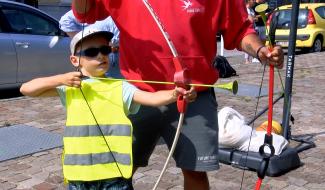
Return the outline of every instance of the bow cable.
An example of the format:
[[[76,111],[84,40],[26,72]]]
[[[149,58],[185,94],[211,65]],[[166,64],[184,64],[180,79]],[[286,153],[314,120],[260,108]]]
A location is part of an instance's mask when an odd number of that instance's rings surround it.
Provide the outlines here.
[[[118,165],[117,160],[114,155],[111,148],[110,148],[109,144],[106,139],[104,134],[95,116],[95,115],[92,110],[89,103],[86,98],[83,91],[82,90],[81,86],[79,89],[86,103],[88,108],[91,113],[94,120],[102,136],[109,151],[112,156],[113,159],[115,164],[116,165],[119,172],[122,178],[123,177],[124,179],[124,176],[119,166]],[[84,30],[85,26],[84,22],[86,21],[83,21],[82,26],[82,35],[80,43],[81,44],[80,47],[82,49],[83,42]],[[79,61],[77,68],[77,72],[78,70],[81,74],[82,77],[83,75],[83,74],[80,68],[80,63],[81,51],[79,54],[79,58],[78,63]],[[84,14],[86,14],[87,4],[88,0],[86,0],[85,3],[85,5]]]

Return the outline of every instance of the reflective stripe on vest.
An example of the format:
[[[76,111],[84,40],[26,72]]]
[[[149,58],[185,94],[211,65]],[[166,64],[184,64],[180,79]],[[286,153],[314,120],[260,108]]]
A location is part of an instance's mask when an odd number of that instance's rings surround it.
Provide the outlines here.
[[[114,152],[113,151],[114,159],[110,151],[105,153],[91,154],[79,155],[71,154],[73,155],[65,154],[64,164],[67,165],[93,165],[98,164],[113,163],[115,158],[117,162],[126,165],[130,165],[131,163],[130,155],[128,154],[121,154]]]
[[[66,126],[63,139],[64,143],[63,168],[64,176],[67,180],[82,181],[91,181],[119,177],[130,178],[132,174],[132,127],[131,123],[124,112],[122,97],[122,81],[102,81],[93,79],[83,80],[81,89],[86,99],[86,101],[78,88],[67,87],[66,92],[67,118]],[[105,138],[107,142],[111,150],[106,146]],[[87,106],[87,101],[91,109]],[[99,131],[98,124],[101,129]],[[93,112],[95,119],[91,112]]]
[[[102,135],[101,130],[105,136],[130,136],[131,134],[131,130],[130,126],[126,125],[100,125],[101,131],[99,129],[97,125],[93,126],[94,125],[90,125],[88,126],[79,126],[73,127],[75,128],[69,127],[65,128],[64,132],[64,136],[67,137],[79,137],[96,136],[100,136]]]

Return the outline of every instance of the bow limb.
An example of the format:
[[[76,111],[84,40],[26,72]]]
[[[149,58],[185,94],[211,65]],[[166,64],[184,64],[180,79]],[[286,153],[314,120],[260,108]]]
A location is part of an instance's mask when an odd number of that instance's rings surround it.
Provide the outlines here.
[[[256,182],[255,189],[256,190],[260,190],[263,180],[266,174],[270,159],[274,154],[275,150],[272,144],[272,128],[273,108],[273,99],[274,79],[274,66],[270,64],[269,79],[269,97],[268,102],[269,106],[268,115],[268,122],[267,133],[265,134],[264,143],[259,149],[259,152],[263,159],[258,170],[257,171],[258,178]],[[266,154],[265,151],[267,149],[269,150],[270,154]]]
[[[152,7],[149,3],[148,0],[142,0],[147,9],[159,28],[169,47],[174,58],[173,57],[173,62],[175,67],[174,80],[175,85],[186,89],[189,89],[190,80],[189,73],[188,69],[184,67],[184,66],[180,60],[179,61],[178,53],[170,37],[161,22],[159,18],[154,11]],[[177,103],[177,107],[180,114],[179,121],[176,132],[170,152],[164,165],[164,167],[153,189],[154,190],[156,189],[165,171],[171,156],[172,156],[178,141],[178,140],[183,124],[185,112],[187,106],[187,102],[183,97],[181,94],[178,98]]]
[[[179,122],[178,121],[177,131],[176,131],[172,146],[169,153],[164,165],[164,166],[160,174],[158,179],[155,184],[155,187],[154,185],[153,190],[156,190],[162,177],[166,170],[166,169],[171,157],[173,154],[175,150],[175,148],[177,144],[181,130],[183,126],[184,116],[185,115],[184,113],[180,113]]]

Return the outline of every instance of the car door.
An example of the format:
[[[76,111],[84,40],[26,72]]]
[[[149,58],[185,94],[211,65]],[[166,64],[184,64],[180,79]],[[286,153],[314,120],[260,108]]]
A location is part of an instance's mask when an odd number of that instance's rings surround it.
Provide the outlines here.
[[[69,46],[70,40],[59,28],[58,22],[46,15],[41,13],[36,9],[31,8],[24,6],[19,6],[15,5],[11,6],[2,7],[2,11],[12,29],[10,36],[16,49],[18,62],[17,75],[17,82],[24,82],[32,79],[36,77],[45,76],[71,71],[72,67],[69,60]]]
[[[17,67],[18,63],[17,61],[15,47],[14,47],[12,39],[9,37],[7,32],[8,30],[7,24],[4,19],[3,14],[1,14],[1,6],[0,9],[0,84],[1,86],[6,85],[8,85],[16,83],[16,79]]]

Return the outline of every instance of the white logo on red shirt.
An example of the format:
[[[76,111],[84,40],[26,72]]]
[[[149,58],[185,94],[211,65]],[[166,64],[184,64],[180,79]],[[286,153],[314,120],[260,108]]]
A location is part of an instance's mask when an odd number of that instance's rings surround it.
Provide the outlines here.
[[[181,1],[185,4],[182,6],[184,10],[188,9],[191,5],[192,7],[192,2],[189,0],[179,0]]]
[[[181,1],[183,5],[182,6],[183,10],[184,10],[188,13],[203,13],[205,10],[206,9],[202,6],[193,6],[193,4],[192,0],[179,0]]]

